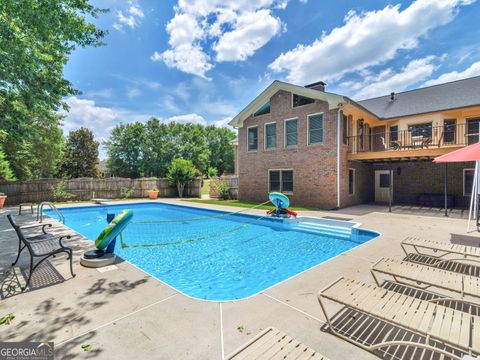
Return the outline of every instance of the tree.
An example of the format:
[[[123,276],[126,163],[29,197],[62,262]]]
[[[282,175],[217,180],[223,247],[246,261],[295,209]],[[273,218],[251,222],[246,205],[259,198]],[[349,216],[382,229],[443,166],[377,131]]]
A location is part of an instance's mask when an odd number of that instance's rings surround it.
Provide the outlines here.
[[[30,155],[35,141],[41,139],[41,130],[35,124],[40,119],[58,127],[58,117],[55,112],[61,107],[68,109],[62,99],[69,95],[78,93],[71,83],[63,77],[63,69],[75,47],[99,46],[106,32],[98,29],[87,20],[98,16],[103,10],[90,5],[88,0],[1,0],[0,6],[0,127],[8,133],[8,139],[2,148],[13,172],[20,179],[33,177],[30,161],[34,158]]]
[[[207,145],[210,153],[209,162],[209,167],[217,168],[219,176],[225,173],[233,172],[234,166],[235,151],[234,146],[231,142],[236,138],[236,134],[228,128],[221,128],[211,125],[205,128]]]
[[[7,160],[5,159],[5,155],[1,150],[0,152],[0,180],[9,180],[7,181],[15,180],[15,178]]]
[[[138,122],[130,124],[121,124],[116,126],[112,131],[110,138],[105,144],[108,156],[107,167],[109,172],[117,176],[136,178],[144,174],[144,128],[143,124]]]
[[[181,124],[173,122],[165,124],[152,117],[146,124],[139,123],[123,124],[118,125],[112,130],[109,140],[104,143],[107,149],[108,157],[107,166],[110,173],[119,176],[135,177],[142,176],[151,176],[164,177],[173,158],[180,158],[192,161],[193,165],[203,174],[207,174],[208,168],[215,168],[219,175],[234,170],[234,146],[230,143],[235,137],[235,133],[229,129],[212,126],[205,127],[198,124]]]
[[[83,127],[75,131],[71,131],[69,134],[66,145],[64,155],[59,171],[60,175],[64,178],[93,177],[97,177],[98,173],[97,167],[98,161],[98,149],[99,143],[95,141],[93,133],[88,129]]]
[[[179,197],[182,198],[185,185],[189,182],[195,179],[199,172],[195,167],[192,161],[179,158],[175,158],[172,162],[168,169],[167,178],[172,184],[176,185],[178,192]]]

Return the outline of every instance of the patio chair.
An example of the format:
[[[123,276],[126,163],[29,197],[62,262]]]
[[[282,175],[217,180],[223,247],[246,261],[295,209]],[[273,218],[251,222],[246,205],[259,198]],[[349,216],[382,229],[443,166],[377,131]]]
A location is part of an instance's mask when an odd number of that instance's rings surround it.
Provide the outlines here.
[[[401,241],[401,246],[407,256],[408,255],[407,246],[411,246],[418,254],[434,256],[443,260],[436,263],[434,266],[438,266],[445,261],[465,261],[480,262],[480,247],[462,245],[449,243],[444,241],[429,240],[415,237],[408,237]],[[418,250],[420,249],[425,249],[430,251],[430,253],[425,253]],[[448,258],[452,255],[461,257],[459,258]]]
[[[444,357],[461,360],[463,355],[480,355],[480,316],[471,314],[435,303],[437,300],[423,300],[359,281],[347,279],[342,277],[318,292],[318,299],[322,310],[326,318],[328,327],[333,334],[368,351],[373,351],[398,346],[407,346],[413,349],[420,349],[436,353]],[[351,338],[335,328],[332,319],[326,311],[325,300],[331,301],[364,314],[368,317],[380,320],[419,336],[418,341],[390,338],[390,331],[377,333],[378,342],[370,345],[358,339]],[[452,353],[443,347],[447,346],[452,349]]]
[[[329,360],[317,352],[280,331],[270,326],[252,339],[225,358],[225,360],[252,360],[256,359],[261,360],[275,359],[296,360],[306,360],[310,359],[317,360]]]
[[[44,224],[31,226],[22,228],[15,222],[10,214],[6,216],[16,233],[19,241],[17,258],[12,265],[13,266],[18,262],[21,252],[26,248],[30,254],[30,268],[28,278],[24,287],[21,288],[23,292],[29,285],[33,271],[45,260],[51,256],[61,253],[67,253],[67,260],[70,260],[70,270],[72,277],[74,277],[72,259],[72,249],[63,245],[62,240],[71,238],[69,235],[57,237],[51,234],[46,232],[46,228],[51,226],[51,224]],[[23,230],[38,227],[42,226],[42,234],[29,237],[27,237],[23,234]],[[40,260],[34,266],[34,258],[40,258]]]
[[[375,273],[379,273],[393,277],[396,282],[401,283],[405,283],[404,279],[409,281],[408,285],[412,285],[421,289],[426,289],[433,287],[453,292],[458,293],[462,296],[467,295],[480,298],[480,278],[475,276],[466,275],[459,273],[405,261],[399,261],[386,258],[382,258],[371,266],[371,273],[378,286],[382,286],[381,285]]]

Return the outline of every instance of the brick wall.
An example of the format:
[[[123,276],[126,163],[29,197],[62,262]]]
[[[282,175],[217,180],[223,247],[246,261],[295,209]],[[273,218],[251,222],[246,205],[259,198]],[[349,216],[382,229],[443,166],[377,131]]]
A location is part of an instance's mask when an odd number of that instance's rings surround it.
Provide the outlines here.
[[[268,191],[268,169],[293,169],[294,185],[293,194],[289,196],[293,204],[298,204],[326,208],[332,208],[336,206],[336,155],[337,110],[329,110],[327,102],[316,100],[314,103],[294,108],[291,107],[291,92],[280,91],[271,98],[271,113],[255,117],[251,116],[245,120],[243,127],[239,129],[239,200],[266,202]],[[307,145],[307,116],[314,113],[324,112],[324,135],[322,144]],[[284,119],[298,117],[298,146],[294,148],[284,148]],[[277,122],[277,148],[270,150],[264,150],[264,124],[273,121]],[[258,124],[258,150],[254,152],[247,152],[247,128]],[[346,159],[346,152],[347,146],[342,144],[342,158]],[[347,189],[348,183],[342,182],[342,188]]]
[[[420,194],[425,193],[444,194],[444,164],[435,164],[430,161],[414,161],[412,162],[397,162],[392,163],[393,173],[393,201],[397,204],[417,204],[417,199]],[[448,194],[454,195],[455,199],[455,207],[462,208],[467,208],[469,205],[470,196],[463,196],[463,169],[474,168],[475,164],[471,162],[466,163],[452,163],[448,165]],[[373,170],[389,169],[389,164],[373,164]]]

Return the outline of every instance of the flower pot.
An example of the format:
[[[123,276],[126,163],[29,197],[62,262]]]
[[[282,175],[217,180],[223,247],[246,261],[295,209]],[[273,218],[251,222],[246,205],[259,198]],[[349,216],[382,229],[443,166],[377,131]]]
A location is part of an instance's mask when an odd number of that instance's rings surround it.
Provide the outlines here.
[[[0,209],[3,208],[5,201],[7,197],[6,195],[0,195]]]
[[[157,199],[158,197],[158,195],[159,191],[148,191],[149,198],[152,199]]]

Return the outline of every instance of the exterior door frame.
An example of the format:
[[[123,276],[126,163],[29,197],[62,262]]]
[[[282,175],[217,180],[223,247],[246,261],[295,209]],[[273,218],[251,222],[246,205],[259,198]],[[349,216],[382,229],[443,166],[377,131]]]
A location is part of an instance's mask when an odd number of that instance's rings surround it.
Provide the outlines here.
[[[374,170],[374,194],[375,202],[382,203],[389,203],[390,195],[390,187],[391,191],[393,197],[393,171],[388,169],[386,170]],[[390,176],[390,182],[388,187],[380,187],[380,175],[387,174]]]

